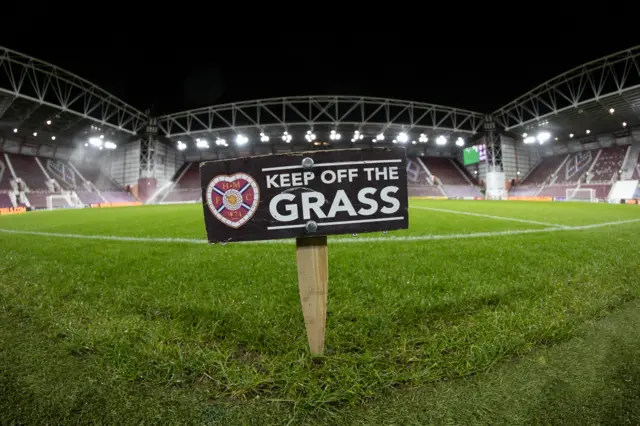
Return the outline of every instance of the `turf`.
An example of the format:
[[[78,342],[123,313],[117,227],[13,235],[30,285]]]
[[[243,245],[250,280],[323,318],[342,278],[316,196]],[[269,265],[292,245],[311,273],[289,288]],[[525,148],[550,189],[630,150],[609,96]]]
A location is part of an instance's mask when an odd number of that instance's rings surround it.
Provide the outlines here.
[[[43,212],[0,218],[0,229],[90,235],[194,239],[190,241],[141,242],[66,238],[0,232],[0,395],[0,421],[7,423],[193,423],[228,424],[330,421],[344,424],[371,415],[372,422],[406,423],[438,420],[405,417],[410,405],[396,403],[407,388],[429,396],[434,383],[450,387],[453,399],[464,378],[509,366],[513,359],[525,359],[538,349],[568,341],[590,322],[637,298],[640,290],[640,221],[588,229],[508,235],[503,232],[548,229],[554,225],[575,226],[640,219],[639,206],[564,203],[413,201],[409,231],[331,238],[329,299],[326,357],[310,358],[297,293],[295,255],[292,243],[219,245],[193,244],[205,238],[201,206],[184,205]],[[550,401],[508,420],[553,422],[555,418],[538,416],[547,408],[558,414],[562,410]],[[474,238],[411,240],[406,237],[477,233],[481,232],[504,234]],[[549,223],[544,225],[441,211],[448,210]],[[496,385],[494,396],[505,390]],[[392,412],[374,408],[389,406]]]

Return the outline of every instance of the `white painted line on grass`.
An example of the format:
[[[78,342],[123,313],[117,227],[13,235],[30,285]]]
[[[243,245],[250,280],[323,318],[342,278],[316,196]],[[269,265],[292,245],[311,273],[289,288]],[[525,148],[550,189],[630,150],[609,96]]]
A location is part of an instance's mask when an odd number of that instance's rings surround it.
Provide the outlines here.
[[[517,235],[528,234],[586,230],[632,223],[640,222],[640,218],[635,219],[568,227],[556,227],[536,229],[499,231],[462,234],[452,234],[409,236],[339,238],[329,239],[329,243],[336,244],[383,242],[406,242],[436,240],[463,239],[473,238]],[[131,242],[185,243],[190,244],[208,244],[207,240],[199,239],[177,238],[139,237],[92,235],[59,233],[5,229],[0,228],[0,233],[77,239]],[[239,243],[243,244],[289,244],[295,241],[291,239],[282,239]]]
[[[507,217],[497,216],[485,214],[453,210],[437,208],[418,206],[410,206],[410,208],[423,210],[427,210],[446,213],[465,215],[472,216],[480,217],[498,220],[519,222],[524,223],[563,228],[570,228],[569,226],[544,222],[534,221],[530,220]]]

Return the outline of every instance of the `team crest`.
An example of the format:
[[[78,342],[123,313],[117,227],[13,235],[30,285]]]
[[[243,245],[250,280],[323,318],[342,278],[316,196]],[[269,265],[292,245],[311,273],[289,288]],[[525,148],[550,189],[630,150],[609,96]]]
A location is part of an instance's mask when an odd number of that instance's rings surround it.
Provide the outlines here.
[[[230,227],[235,229],[239,228],[252,218],[257,209],[259,201],[259,188],[255,180],[247,174],[243,173],[237,173],[233,175],[220,175],[211,180],[207,187],[206,196],[207,205],[214,216],[221,222]]]

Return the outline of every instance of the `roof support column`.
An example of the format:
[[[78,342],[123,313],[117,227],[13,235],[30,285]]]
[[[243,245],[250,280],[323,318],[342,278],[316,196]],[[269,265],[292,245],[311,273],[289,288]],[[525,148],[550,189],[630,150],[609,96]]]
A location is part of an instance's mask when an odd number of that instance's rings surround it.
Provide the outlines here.
[[[484,122],[484,127],[487,151],[487,172],[503,172],[501,141],[500,135],[497,130],[496,124],[492,116],[486,116]]]

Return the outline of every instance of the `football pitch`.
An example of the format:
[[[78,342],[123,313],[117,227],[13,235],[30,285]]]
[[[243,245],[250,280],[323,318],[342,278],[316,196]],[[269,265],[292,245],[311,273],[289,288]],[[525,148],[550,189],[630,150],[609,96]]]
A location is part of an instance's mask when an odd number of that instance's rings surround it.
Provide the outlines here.
[[[329,291],[325,356],[310,358],[298,293],[294,242],[289,240],[219,245],[206,244],[201,204],[48,211],[0,217],[0,423],[215,424],[375,424],[447,422],[556,422],[556,417],[543,417],[570,410],[552,401],[540,403],[545,365],[535,364],[535,378],[520,386],[528,373],[526,363],[559,346],[557,366],[594,362],[602,334],[584,328],[606,320],[623,327],[640,320],[636,303],[640,290],[640,206],[609,204],[411,200],[410,230],[329,237]],[[579,396],[591,389],[623,386],[590,371],[577,372],[567,385]],[[469,377],[487,378],[485,393],[470,390]],[[620,365],[640,356],[640,349],[631,349]],[[586,423],[601,421],[587,414],[572,413]],[[594,398],[593,413],[602,412],[602,397]],[[637,392],[640,374],[629,373]],[[416,417],[428,403],[433,411]],[[567,360],[584,350],[580,361]],[[628,315],[615,322],[618,311]],[[593,349],[584,347],[593,338]]]

